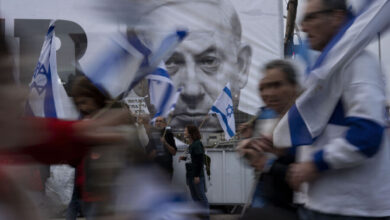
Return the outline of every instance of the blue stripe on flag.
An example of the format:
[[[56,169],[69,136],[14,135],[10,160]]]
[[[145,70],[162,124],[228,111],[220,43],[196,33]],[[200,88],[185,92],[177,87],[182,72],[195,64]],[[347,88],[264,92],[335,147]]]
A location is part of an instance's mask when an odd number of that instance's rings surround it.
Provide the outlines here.
[[[344,111],[343,105],[341,99],[336,106],[334,112],[333,112],[331,117],[329,121],[329,124],[339,125],[341,126],[345,126],[346,124],[345,116]]]
[[[170,110],[168,109],[166,109],[168,102],[171,97],[173,91],[173,87],[172,85],[168,85],[167,89],[166,89],[164,94],[166,95],[163,98],[163,102],[162,100],[161,107],[159,109],[159,115],[164,114],[162,113],[166,110]]]
[[[148,47],[144,45],[135,33],[133,33],[128,39],[130,44],[140,52],[144,57],[143,61],[141,65],[141,67],[145,67],[149,65],[149,57],[152,52],[151,51]]]
[[[275,111],[271,109],[266,107],[263,107],[259,110],[261,111],[257,119],[259,120],[264,119],[274,119],[278,117],[278,115]]]
[[[126,93],[131,90],[145,77],[156,69],[158,64],[162,61],[167,58],[166,56],[170,54],[174,50],[178,43],[180,43],[187,35],[187,31],[180,30],[173,34],[169,35],[164,39],[158,49],[152,54],[150,49],[149,49],[140,41],[135,33],[133,35],[130,39],[131,44],[135,47],[138,47],[145,52],[142,52],[146,58],[141,65],[140,69],[135,76],[133,81],[130,85],[128,90],[124,93]]]
[[[47,37],[52,34],[53,31],[55,27],[53,24],[52,26],[50,26],[46,35],[46,37]]]
[[[232,99],[231,91],[226,87],[224,87],[223,91]]]
[[[51,70],[50,65],[49,63],[48,70],[45,72],[47,73],[46,76],[48,81],[46,87],[46,91],[44,101],[44,111],[45,117],[56,118],[57,118],[56,110],[55,105],[53,92]]]
[[[314,162],[319,171],[324,171],[329,169],[329,165],[328,164],[324,159],[324,151],[323,150],[316,152],[314,155]]]
[[[288,113],[288,119],[291,138],[292,146],[309,145],[313,144],[313,139],[308,129],[295,104],[291,107],[291,108]]]
[[[363,154],[367,157],[372,157],[379,150],[383,135],[384,127],[376,123],[376,122],[361,118],[355,117],[346,117],[347,125],[349,128],[346,135],[346,139],[349,143],[353,145]]]
[[[178,30],[176,33],[176,34],[179,38],[179,40],[182,40],[187,36],[188,32],[189,31],[183,30]]]
[[[156,71],[155,71],[151,74],[155,75],[162,76],[166,78],[170,79],[170,77],[166,70],[165,70],[161,68],[157,68]]]
[[[216,113],[221,115],[221,116],[226,127],[228,133],[230,137],[233,137],[235,134],[234,133],[229,126],[226,116],[226,115],[223,114],[219,109],[214,106],[212,106],[211,110]]]

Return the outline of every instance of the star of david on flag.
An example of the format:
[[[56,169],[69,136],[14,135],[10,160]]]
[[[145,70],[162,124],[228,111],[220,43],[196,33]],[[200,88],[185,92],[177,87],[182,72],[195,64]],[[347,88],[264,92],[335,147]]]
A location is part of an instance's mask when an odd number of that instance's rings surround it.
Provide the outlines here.
[[[210,114],[215,112],[217,116],[220,124],[224,131],[226,140],[230,140],[235,134],[235,121],[233,108],[233,104],[230,86],[230,83],[226,83],[228,84],[224,87],[222,92],[216,100],[213,105],[209,113]]]
[[[69,98],[62,84],[57,72],[56,54],[55,31],[55,21],[51,21],[50,25],[43,44],[39,59],[30,84],[30,91],[27,103],[26,104],[26,115],[38,117],[56,118],[63,119],[79,119],[79,114],[71,98]]]

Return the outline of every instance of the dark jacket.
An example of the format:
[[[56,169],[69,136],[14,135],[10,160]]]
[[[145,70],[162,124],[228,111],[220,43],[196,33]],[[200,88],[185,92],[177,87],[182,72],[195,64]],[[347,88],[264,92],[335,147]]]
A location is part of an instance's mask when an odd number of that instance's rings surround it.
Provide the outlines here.
[[[192,177],[190,178],[197,177],[203,177],[204,175],[203,167],[204,165],[204,152],[205,154],[203,143],[199,140],[195,140],[189,147],[189,153],[191,157],[191,163],[187,163],[186,166],[186,173],[187,177]]]
[[[262,193],[265,200],[271,204],[275,206],[290,209],[295,209],[293,205],[293,191],[290,187],[286,181],[286,176],[287,170],[289,165],[294,162],[294,155],[289,154],[278,158],[273,164],[268,172],[262,174],[259,182],[261,182],[263,187]]]

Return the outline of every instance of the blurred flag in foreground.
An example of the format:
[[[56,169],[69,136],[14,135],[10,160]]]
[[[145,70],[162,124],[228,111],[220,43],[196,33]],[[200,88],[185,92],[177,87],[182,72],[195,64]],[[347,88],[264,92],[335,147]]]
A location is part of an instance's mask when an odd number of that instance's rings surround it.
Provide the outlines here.
[[[235,134],[235,120],[234,115],[232,98],[230,86],[230,83],[229,83],[224,87],[222,92],[214,103],[209,113],[216,113],[220,124],[224,131],[226,140],[230,140]]]
[[[181,91],[181,87],[177,90],[175,89],[172,81],[168,73],[165,68],[165,64],[161,63],[159,67],[151,74],[146,77],[148,79],[151,104],[154,105],[156,112],[152,120],[152,122],[156,118],[161,116],[165,118],[170,112],[174,110],[176,103]]]
[[[163,39],[159,47],[154,51],[145,46],[135,33],[128,33],[127,35],[119,34],[113,37],[108,38],[102,41],[101,45],[97,53],[88,60],[87,59],[84,71],[88,78],[99,88],[104,92],[108,92],[110,96],[114,98],[119,97],[125,97],[130,90],[149,74],[154,72],[162,60],[167,59],[171,54],[179,43],[183,40],[187,33],[186,31],[177,31],[174,33],[170,34]]]
[[[32,80],[30,84],[30,91],[28,100],[26,104],[26,114],[31,116],[51,118],[68,119],[79,119],[79,114],[71,98],[69,98],[57,73],[56,50],[54,25],[55,21],[51,21],[49,28],[44,41],[37,66],[36,66]]]

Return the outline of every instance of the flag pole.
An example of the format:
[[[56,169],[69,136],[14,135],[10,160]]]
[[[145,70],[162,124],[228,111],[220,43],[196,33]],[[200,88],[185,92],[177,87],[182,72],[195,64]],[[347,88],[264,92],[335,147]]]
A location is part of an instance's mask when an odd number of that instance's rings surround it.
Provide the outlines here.
[[[210,116],[210,114],[207,114],[206,117],[205,116],[198,128],[200,130],[204,124],[207,119],[208,121],[208,119]]]
[[[173,118],[173,114],[171,112],[169,115],[169,118],[167,122],[167,125],[169,125]],[[165,138],[166,132],[167,130],[166,127],[163,133],[162,137]]]
[[[260,111],[260,113],[255,115],[256,116],[252,116],[252,117],[249,121],[245,122],[245,124],[252,125],[254,123],[261,113]],[[239,136],[242,132],[242,130],[237,131],[236,133],[232,138]]]

